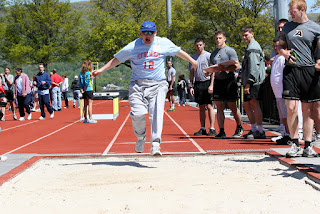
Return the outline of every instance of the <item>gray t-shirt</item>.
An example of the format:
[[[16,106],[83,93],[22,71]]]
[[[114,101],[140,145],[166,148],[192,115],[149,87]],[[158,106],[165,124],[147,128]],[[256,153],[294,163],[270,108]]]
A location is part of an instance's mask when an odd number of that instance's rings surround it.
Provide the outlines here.
[[[4,75],[2,76],[1,74],[1,80],[4,90],[10,90],[14,89],[12,87],[13,84],[9,84],[7,80]],[[8,79],[13,83],[14,78],[12,74],[8,74]]]
[[[176,74],[176,70],[172,67],[168,70],[167,77],[167,81],[170,82],[172,81],[172,76],[175,76]]]
[[[197,70],[194,74],[195,81],[201,81],[201,82],[205,81],[210,80],[210,76],[206,77],[204,74],[203,69],[209,67],[210,63],[210,53],[206,51],[200,55],[197,53],[193,54],[195,55],[190,56],[199,63],[198,64]],[[191,65],[189,62],[189,69],[191,72]]]
[[[215,65],[216,64],[217,64],[230,60],[238,61],[238,57],[236,51],[232,48],[226,45],[224,47],[220,49],[216,49],[211,53],[210,60],[211,64]],[[225,71],[215,72],[215,78],[218,79],[226,79],[232,77],[234,77],[234,72]]]
[[[320,39],[320,26],[316,23],[310,20],[306,21],[308,22],[302,23],[297,23],[292,21],[285,24],[283,28],[282,35],[281,33],[280,39],[286,42],[288,50],[294,49],[297,56],[296,66],[311,66],[315,64],[316,57],[314,56],[320,51],[317,51],[317,43]]]

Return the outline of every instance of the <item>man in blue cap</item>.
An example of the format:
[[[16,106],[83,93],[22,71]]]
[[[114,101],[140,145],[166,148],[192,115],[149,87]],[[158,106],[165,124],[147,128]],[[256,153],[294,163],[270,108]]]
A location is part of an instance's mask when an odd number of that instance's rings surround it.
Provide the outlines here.
[[[197,62],[179,47],[172,43],[169,39],[156,36],[157,32],[155,23],[151,21],[145,21],[141,26],[139,33],[141,37],[130,43],[113,56],[115,57],[109,61],[105,66],[93,72],[95,76],[99,75],[103,72],[113,68],[127,60],[131,60],[132,76],[130,80],[129,95],[129,101],[131,109],[130,115],[132,119],[132,126],[137,139],[135,151],[139,153],[144,152],[144,144],[146,140],[146,125],[145,116],[148,112],[151,126],[151,155],[161,155],[160,148],[161,137],[163,125],[163,119],[165,100],[168,89],[168,84],[166,80],[165,71],[166,57],[176,55],[192,64],[192,68],[197,69]]]

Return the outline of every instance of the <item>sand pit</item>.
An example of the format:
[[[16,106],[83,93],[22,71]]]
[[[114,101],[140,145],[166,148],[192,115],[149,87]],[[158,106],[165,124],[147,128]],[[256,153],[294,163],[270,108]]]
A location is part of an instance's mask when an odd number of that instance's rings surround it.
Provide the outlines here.
[[[204,156],[197,156],[177,157],[169,156],[156,158],[152,157],[116,157],[43,159],[0,187],[0,213],[91,213],[178,213],[234,213],[320,213],[320,192],[305,183],[305,175],[280,164],[277,160],[265,155],[225,155],[219,156],[208,155]]]

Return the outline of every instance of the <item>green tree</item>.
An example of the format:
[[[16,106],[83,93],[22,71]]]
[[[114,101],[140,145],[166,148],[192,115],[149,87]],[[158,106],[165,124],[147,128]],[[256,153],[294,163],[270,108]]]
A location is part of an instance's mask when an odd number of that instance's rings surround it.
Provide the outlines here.
[[[59,0],[14,0],[9,8],[9,11],[6,20],[6,25],[4,31],[4,39],[2,43],[2,52],[3,58],[7,59],[13,66],[17,64],[26,63],[37,63],[42,62],[46,66],[49,62],[64,61],[72,61],[79,55],[83,43],[81,38],[82,32],[80,28],[81,20],[81,14],[76,11],[72,11],[71,5],[69,1],[60,2]]]

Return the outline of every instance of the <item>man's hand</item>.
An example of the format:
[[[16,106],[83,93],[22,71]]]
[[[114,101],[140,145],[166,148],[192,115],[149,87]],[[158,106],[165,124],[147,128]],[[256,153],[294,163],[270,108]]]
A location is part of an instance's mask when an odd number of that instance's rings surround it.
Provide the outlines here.
[[[190,93],[193,97],[194,95],[194,89],[192,88],[190,88]]]
[[[250,94],[250,84],[246,84],[245,88],[244,89],[244,94]]]
[[[41,81],[42,86],[43,85],[46,84],[46,81]]]
[[[193,64],[192,62],[191,70],[196,71],[198,67],[198,62],[194,60]]]
[[[210,85],[208,88],[208,92],[209,94],[213,94],[213,85]]]
[[[102,72],[99,68],[98,70],[94,70],[92,71],[92,75],[95,77],[101,74]]]

